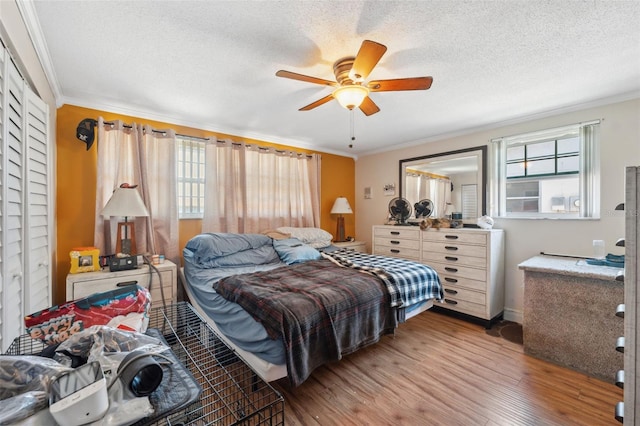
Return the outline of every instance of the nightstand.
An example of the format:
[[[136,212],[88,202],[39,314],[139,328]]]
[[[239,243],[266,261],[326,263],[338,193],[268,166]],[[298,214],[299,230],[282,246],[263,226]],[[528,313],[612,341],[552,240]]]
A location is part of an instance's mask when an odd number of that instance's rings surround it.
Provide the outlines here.
[[[361,252],[366,253],[366,243],[363,241],[348,241],[344,242],[333,242],[332,244],[337,247],[342,248],[348,248]]]
[[[70,301],[85,297],[94,293],[102,292],[126,285],[135,284],[148,288],[151,282],[151,292],[152,307],[162,306],[162,293],[164,294],[166,305],[177,302],[177,267],[172,261],[165,261],[161,264],[155,265],[162,279],[162,292],[160,287],[158,274],[154,271],[150,274],[150,266],[145,264],[133,270],[110,272],[107,267],[103,271],[68,274],[66,280],[66,300]]]

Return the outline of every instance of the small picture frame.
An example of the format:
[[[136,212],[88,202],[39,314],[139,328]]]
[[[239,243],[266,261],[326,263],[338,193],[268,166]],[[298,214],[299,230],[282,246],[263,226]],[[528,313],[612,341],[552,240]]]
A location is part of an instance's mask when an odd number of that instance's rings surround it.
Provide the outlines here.
[[[395,183],[387,183],[389,184],[385,184],[383,188],[383,192],[385,196],[395,196],[396,191],[395,190]]]
[[[70,258],[71,264],[70,273],[75,273],[99,271],[100,270],[99,255],[99,250],[94,247],[79,247],[71,250],[70,253]]]

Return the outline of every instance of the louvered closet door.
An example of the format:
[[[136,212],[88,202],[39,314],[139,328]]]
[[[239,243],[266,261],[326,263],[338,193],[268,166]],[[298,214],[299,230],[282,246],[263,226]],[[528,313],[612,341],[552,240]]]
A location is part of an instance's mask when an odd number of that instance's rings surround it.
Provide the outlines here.
[[[3,89],[2,98],[2,191],[2,234],[1,238],[2,248],[2,262],[1,269],[3,278],[1,306],[2,322],[1,346],[4,351],[13,339],[22,333],[23,327],[24,301],[23,286],[24,279],[23,250],[23,219],[24,205],[23,200],[24,174],[24,107],[23,103],[24,83],[17,69],[4,51],[2,84]]]
[[[25,315],[48,307],[52,305],[50,260],[51,228],[49,211],[50,201],[49,161],[47,137],[48,131],[48,105],[36,96],[29,88],[25,88],[25,115],[26,168],[25,205],[26,209],[25,236],[25,262],[24,299]]]

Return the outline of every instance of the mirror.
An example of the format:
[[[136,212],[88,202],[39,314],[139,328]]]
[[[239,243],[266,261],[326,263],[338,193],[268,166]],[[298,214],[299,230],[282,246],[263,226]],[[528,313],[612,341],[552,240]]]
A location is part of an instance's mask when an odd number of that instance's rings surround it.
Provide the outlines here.
[[[466,223],[475,224],[477,218],[486,214],[487,145],[464,149],[399,160],[399,189],[400,195],[408,200],[412,206],[424,199],[430,200],[434,205],[430,217],[435,218],[449,217],[455,219],[461,219]],[[411,221],[421,221],[422,217],[416,218],[414,213]]]

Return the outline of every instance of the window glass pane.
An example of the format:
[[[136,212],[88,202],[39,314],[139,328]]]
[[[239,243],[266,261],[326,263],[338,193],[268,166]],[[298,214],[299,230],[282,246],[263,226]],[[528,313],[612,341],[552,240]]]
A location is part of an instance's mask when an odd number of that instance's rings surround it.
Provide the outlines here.
[[[578,207],[575,202],[579,197],[579,180],[577,175],[571,175],[567,177],[560,177],[540,180],[540,211],[544,213],[565,213],[578,211]]]
[[[507,183],[506,188],[506,194],[508,198],[512,198],[517,197],[521,198],[524,197],[538,197],[539,193],[539,181],[535,180],[536,181],[529,181],[513,182]]]
[[[527,175],[530,176],[546,174],[555,174],[555,159],[553,158],[551,159],[543,160],[527,161]]]
[[[514,160],[524,160],[525,149],[523,145],[519,146],[509,147],[507,149],[507,162],[510,162]]]
[[[575,172],[579,172],[579,156],[575,156],[563,157],[558,158],[557,167],[557,173]]]
[[[578,136],[573,138],[563,139],[557,141],[558,145],[558,154],[577,153],[579,152],[579,140]]]
[[[527,144],[527,157],[528,159],[540,157],[553,156],[555,155],[555,141],[546,141],[548,142],[543,142]]]
[[[538,203],[538,199],[515,199],[513,200],[507,200],[506,204],[507,212],[511,213],[530,212],[539,212]]]
[[[506,164],[506,174],[507,178],[523,176],[525,175],[525,171],[524,162],[520,162],[516,163]]]

